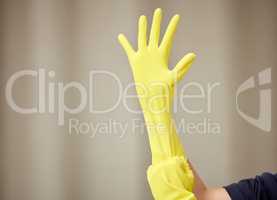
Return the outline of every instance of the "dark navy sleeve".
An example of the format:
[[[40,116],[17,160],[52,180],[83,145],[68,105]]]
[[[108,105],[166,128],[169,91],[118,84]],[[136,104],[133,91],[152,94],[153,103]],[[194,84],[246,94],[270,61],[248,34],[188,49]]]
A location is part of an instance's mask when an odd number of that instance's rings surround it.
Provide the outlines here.
[[[256,178],[250,179],[241,180],[240,182],[232,184],[228,186],[224,187],[228,193],[232,200],[277,200],[277,174],[274,175],[269,173],[265,173],[260,176],[256,176]]]

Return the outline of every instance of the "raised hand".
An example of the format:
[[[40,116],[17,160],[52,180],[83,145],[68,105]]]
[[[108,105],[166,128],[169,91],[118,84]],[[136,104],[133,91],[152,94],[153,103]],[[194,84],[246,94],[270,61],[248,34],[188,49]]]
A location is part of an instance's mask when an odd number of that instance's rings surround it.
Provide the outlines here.
[[[195,57],[195,53],[190,53],[184,56],[178,63],[173,70],[170,70],[168,66],[169,57],[175,32],[180,18],[179,15],[175,15],[171,20],[164,36],[160,44],[159,45],[160,35],[160,31],[162,16],[162,9],[156,9],[154,13],[152,25],[150,33],[149,43],[147,37],[147,19],[144,15],[140,17],[138,25],[138,49],[136,52],[123,34],[118,35],[119,41],[128,56],[129,62],[132,68],[133,74],[136,84],[137,92],[140,97],[144,96],[144,98],[140,98],[140,100],[143,110],[148,109],[157,110],[156,105],[160,111],[160,108],[166,106],[170,106],[172,99],[174,86],[176,82],[182,79],[190,67]],[[163,96],[166,98],[161,102],[154,101],[154,105],[148,104],[151,102],[150,97],[153,99],[158,96]]]
[[[182,145],[178,137],[170,111],[174,93],[174,87],[176,82],[182,79],[190,67],[195,58],[195,54],[191,53],[184,56],[178,63],[173,70],[169,69],[168,64],[172,43],[179,19],[179,15],[175,15],[171,20],[164,36],[159,45],[161,19],[162,21],[162,13],[161,9],[156,9],[154,15],[148,43],[147,36],[147,20],[145,16],[140,17],[138,27],[138,49],[136,52],[122,33],[118,38],[128,57],[132,70],[139,99],[143,112],[147,127],[152,155],[152,165],[148,168],[147,175],[153,196],[157,200],[197,200],[192,192],[194,180],[193,173],[187,161],[187,158]]]

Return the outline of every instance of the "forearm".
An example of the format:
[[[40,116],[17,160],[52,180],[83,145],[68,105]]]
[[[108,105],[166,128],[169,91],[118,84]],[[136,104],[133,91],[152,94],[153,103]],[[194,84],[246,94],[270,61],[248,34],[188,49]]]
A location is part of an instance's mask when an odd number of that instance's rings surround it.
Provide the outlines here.
[[[185,153],[177,132],[175,125],[174,120],[169,112],[165,112],[157,114],[151,113],[144,111],[144,115],[147,127],[149,138],[152,155],[152,165],[148,168],[147,175],[149,183],[155,199],[160,200],[196,200],[195,195],[192,193],[194,182],[193,174],[191,170]]]
[[[193,191],[197,198],[200,199],[200,196],[206,192],[208,188],[207,187],[203,180],[198,173],[190,161],[188,161],[190,167],[193,172],[194,176],[194,186]]]
[[[211,189],[207,189],[203,192],[198,194],[195,193],[195,197],[196,196],[198,200],[231,200],[231,199],[227,192],[224,188],[209,188]]]
[[[194,185],[193,192],[197,198],[197,200],[231,200],[231,199],[228,194],[224,188],[208,188],[201,177],[200,176],[197,172],[196,170],[191,163],[190,161],[189,164],[191,169],[192,169],[194,176]]]
[[[174,121],[170,113],[166,112],[156,114],[144,111],[144,116],[147,128],[149,139],[152,155],[152,163],[154,164],[166,159],[174,157],[182,157],[186,158],[184,151],[183,145],[182,145],[178,135]]]
[[[165,160],[172,160],[177,157],[184,158],[184,163],[188,162],[187,171],[182,173],[187,173],[191,169],[193,173],[194,180],[193,189],[192,191],[195,196],[197,200],[231,200],[228,194],[224,188],[211,188],[207,187],[202,179],[190,162],[188,161],[182,144],[179,138],[173,118],[169,112],[155,114],[144,111],[144,115],[147,127],[151,149],[152,155],[152,164],[154,165],[163,161],[168,162]],[[173,179],[177,182],[173,183],[177,186],[182,187],[182,183],[178,184],[178,175]],[[179,163],[172,163],[175,172],[179,167]],[[192,195],[189,199],[195,199]],[[170,175],[173,178],[174,173]],[[184,192],[185,195],[186,191],[183,191],[181,194]],[[171,171],[170,169],[166,171]],[[181,173],[177,173],[180,175]],[[162,167],[165,168],[165,166]]]

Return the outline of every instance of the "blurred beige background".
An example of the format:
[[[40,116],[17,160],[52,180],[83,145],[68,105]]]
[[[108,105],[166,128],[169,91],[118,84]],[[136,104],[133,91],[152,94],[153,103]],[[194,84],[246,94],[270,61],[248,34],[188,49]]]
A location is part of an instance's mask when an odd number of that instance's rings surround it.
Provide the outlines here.
[[[57,126],[57,114],[39,114],[25,115],[14,112],[8,105],[5,98],[5,89],[8,79],[18,70],[43,68],[48,71],[54,70],[56,75],[52,82],[61,82],[79,81],[88,89],[89,83],[88,76],[89,70],[105,70],[116,74],[124,86],[133,81],[127,59],[117,41],[117,35],[121,32],[125,33],[134,45],[136,41],[137,21],[140,14],[146,14],[150,22],[154,8],[160,7],[164,10],[163,31],[170,17],[177,12],[182,18],[176,35],[171,62],[173,66],[186,52],[193,51],[198,55],[197,60],[186,78],[178,87],[179,91],[186,83],[197,82],[206,87],[210,83],[219,83],[212,96],[212,113],[205,111],[200,114],[188,114],[179,109],[175,114],[176,122],[184,120],[194,122],[208,118],[220,124],[219,134],[182,133],[182,140],[192,163],[209,186],[220,186],[267,171],[277,172],[276,98],[277,34],[277,2],[273,0],[260,1],[256,0],[211,0],[207,1],[193,0],[150,1],[126,0],[110,1],[78,0],[1,0],[0,5],[0,154],[0,200],[19,200],[106,199],[152,199],[147,183],[145,172],[150,162],[150,155],[146,130],[136,132],[129,126],[126,133],[122,138],[118,132],[97,132],[93,139],[87,134],[69,133],[69,120],[74,118],[84,122],[100,123],[114,120],[131,125],[133,119],[142,119],[142,115],[129,113],[122,103],[113,111],[105,114],[90,113],[88,108],[78,114],[66,115],[64,126]],[[272,130],[268,132],[259,129],[242,119],[236,111],[235,96],[237,89],[246,79],[269,67],[272,71]],[[111,79],[102,78],[93,85],[93,95],[97,109],[115,103],[118,89]],[[37,82],[30,78],[18,81],[13,90],[14,97],[20,106],[31,107],[37,100]],[[258,90],[253,89],[238,101],[249,115],[258,116]],[[73,90],[66,94],[66,105],[73,107],[79,104],[78,92]],[[205,103],[188,99],[186,104],[201,109]],[[130,106],[138,108],[137,100],[127,100]]]

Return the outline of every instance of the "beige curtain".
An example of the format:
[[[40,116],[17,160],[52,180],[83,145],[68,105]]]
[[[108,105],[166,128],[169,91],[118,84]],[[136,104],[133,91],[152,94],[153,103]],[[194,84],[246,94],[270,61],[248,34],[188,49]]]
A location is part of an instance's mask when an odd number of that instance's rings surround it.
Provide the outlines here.
[[[109,75],[101,74],[91,83],[88,78],[91,71],[104,71],[115,75],[120,81],[123,88],[134,81],[126,57],[117,42],[117,34],[124,31],[134,45],[136,41],[137,17],[145,13],[150,21],[153,10],[158,6],[164,9],[163,31],[171,15],[180,13],[182,19],[175,40],[171,63],[175,64],[185,52],[194,51],[198,56],[197,60],[186,78],[178,87],[178,96],[182,95],[182,88],[191,83],[197,83],[204,89],[205,95],[204,99],[185,98],[186,107],[202,112],[195,114],[185,112],[179,103],[174,117],[179,124],[183,122],[200,124],[199,132],[180,129],[181,137],[191,161],[209,186],[220,186],[267,171],[277,171],[276,98],[276,73],[277,31],[276,18],[277,2],[273,0],[260,1],[256,0],[239,1],[217,0],[155,1],[121,0],[117,1],[71,0],[1,0],[0,5],[0,174],[0,200],[19,200],[106,199],[152,199],[147,183],[145,172],[150,162],[150,155],[146,130],[142,125],[142,115],[133,113],[127,110],[123,98],[114,110],[103,114],[91,111],[88,104],[82,111],[75,114],[65,114],[64,125],[58,125],[59,118],[58,87],[59,83],[67,84],[73,81],[80,83],[93,98],[93,109],[98,110],[110,107],[118,100],[119,88],[118,83]],[[264,131],[247,122],[238,113],[236,107],[236,91],[244,81],[270,67],[272,82],[269,87],[272,94],[271,120],[272,126],[270,131]],[[38,79],[30,76],[17,80],[12,91],[13,98],[20,107],[29,108],[44,100],[47,106],[51,99],[48,95],[49,84],[54,84],[54,113],[45,112],[32,114],[21,114],[14,111],[7,101],[6,95],[7,83],[13,75],[22,70],[37,72],[43,69],[46,73],[47,92],[45,96],[39,92]],[[259,114],[259,90],[254,89],[240,98],[239,103],[245,113],[257,118]],[[80,104],[80,95],[77,89],[70,89],[65,95],[65,104],[72,108]],[[207,122],[217,124],[219,129],[216,133],[204,127]],[[126,102],[129,108],[139,108],[137,100],[129,98]],[[200,91],[195,87],[185,90],[190,94],[196,94]],[[70,122],[79,123],[79,131],[70,128]],[[216,84],[210,94],[208,89],[212,84]],[[93,125],[87,132],[88,125]],[[139,127],[134,127],[138,121]],[[107,124],[110,129],[104,129]],[[130,93],[135,94],[134,88]],[[118,124],[113,126],[109,122]]]

